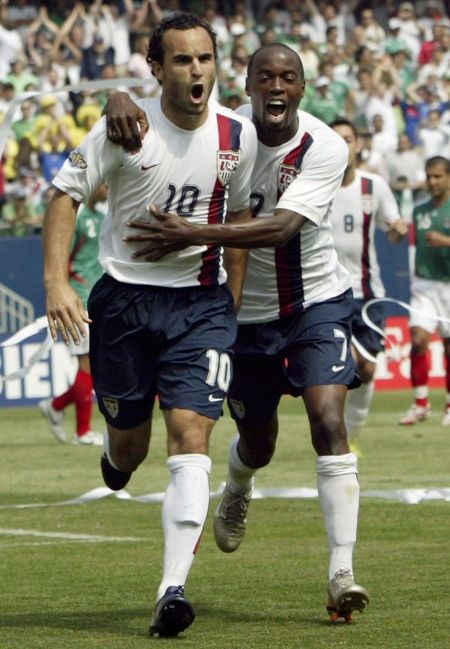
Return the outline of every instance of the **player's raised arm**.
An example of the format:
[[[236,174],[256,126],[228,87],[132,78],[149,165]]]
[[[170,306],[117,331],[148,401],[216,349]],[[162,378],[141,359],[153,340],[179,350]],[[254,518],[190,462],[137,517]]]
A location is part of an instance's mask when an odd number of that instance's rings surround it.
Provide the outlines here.
[[[142,141],[149,129],[149,124],[145,111],[141,108],[131,99],[127,93],[119,91],[110,97],[102,113],[106,116],[107,136],[110,141],[123,147],[125,151],[132,153],[138,152],[142,146]]]

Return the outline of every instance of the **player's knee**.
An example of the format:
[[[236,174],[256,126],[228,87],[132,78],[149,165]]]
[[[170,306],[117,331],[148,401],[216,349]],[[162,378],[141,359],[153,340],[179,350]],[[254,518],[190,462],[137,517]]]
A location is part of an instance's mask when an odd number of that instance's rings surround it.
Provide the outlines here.
[[[110,441],[110,448],[109,450],[111,458],[114,464],[119,470],[130,473],[135,471],[138,467],[146,458],[148,451],[148,446],[136,445],[128,442],[112,445]]]
[[[362,383],[365,384],[369,383],[373,380],[375,372],[376,365],[373,363],[368,361],[361,363],[358,367],[358,373],[360,377]]]
[[[416,354],[422,354],[427,351],[430,337],[430,334],[423,329],[414,327],[410,330],[411,338],[411,353]]]
[[[345,424],[342,417],[338,411],[329,410],[331,412],[324,412],[322,416],[311,422],[311,433],[313,445],[316,451],[320,455],[334,455],[342,452],[347,445]]]
[[[259,469],[269,464],[275,451],[275,440],[267,438],[267,439],[262,438],[254,441],[256,442],[247,447],[245,455],[246,455],[246,459],[242,458],[244,463],[248,466],[255,469]]]

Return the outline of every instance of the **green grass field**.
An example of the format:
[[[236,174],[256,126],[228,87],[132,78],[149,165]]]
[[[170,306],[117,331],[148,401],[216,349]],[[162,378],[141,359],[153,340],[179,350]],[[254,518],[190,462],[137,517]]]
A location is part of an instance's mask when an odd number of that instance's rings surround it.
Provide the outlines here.
[[[327,544],[317,499],[259,499],[252,502],[246,539],[237,553],[225,556],[215,547],[212,530],[213,499],[201,547],[186,589],[198,615],[192,627],[177,639],[149,640],[147,630],[161,569],[160,505],[129,502],[110,497],[79,505],[56,505],[101,486],[98,449],[56,444],[36,408],[2,410],[0,425],[2,468],[0,507],[0,649],[137,649],[155,642],[192,648],[319,649],[445,649],[450,645],[449,598],[450,503],[434,499],[411,506],[398,501],[362,496],[359,535],[354,564],[356,577],[371,593],[370,607],[350,625],[328,623],[326,612]],[[450,487],[449,468],[450,429],[440,426],[443,393],[436,391],[431,395],[434,409],[431,420],[407,429],[396,424],[412,398],[409,392],[377,393],[368,424],[360,439],[360,482],[362,491]],[[315,457],[309,440],[308,425],[301,401],[284,400],[280,413],[281,432],[275,460],[258,477],[257,487],[315,487]],[[126,489],[134,496],[164,491],[168,476],[165,466],[165,434],[159,413],[155,421],[151,454]],[[213,432],[211,490],[216,491],[226,476],[227,445],[234,429],[231,420],[225,416]],[[102,429],[101,418],[96,416],[97,429]],[[67,428],[74,427],[69,415]]]

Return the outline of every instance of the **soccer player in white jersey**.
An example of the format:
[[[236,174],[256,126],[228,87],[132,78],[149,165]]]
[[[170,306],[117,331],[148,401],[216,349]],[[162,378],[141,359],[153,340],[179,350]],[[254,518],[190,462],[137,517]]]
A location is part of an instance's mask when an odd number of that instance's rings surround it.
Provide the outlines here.
[[[376,356],[383,348],[383,337],[363,321],[361,313],[364,306],[370,299],[385,297],[375,245],[375,228],[382,229],[392,243],[399,243],[408,232],[408,225],[400,216],[397,204],[389,186],[381,176],[357,168],[358,154],[361,146],[357,130],[350,121],[340,118],[329,124],[346,142],[349,150],[349,158],[341,186],[334,197],[330,216],[335,244],[340,262],[349,271],[352,283],[353,299],[352,344],[362,386],[348,393],[345,409],[345,420],[348,437],[352,439],[352,449],[356,450],[354,439],[367,418],[374,391],[374,377],[376,366]],[[381,331],[384,326],[384,304],[376,303],[369,308],[368,317]]]
[[[89,321],[91,341],[90,353],[94,388],[108,427],[101,464],[104,481],[114,491],[123,488],[148,452],[154,402],[157,394],[167,427],[170,480],[163,505],[164,566],[149,634],[159,636],[175,636],[191,624],[195,615],[191,604],[184,596],[184,586],[196,552],[208,510],[210,461],[207,444],[215,421],[220,417],[231,376],[231,356],[237,328],[234,302],[240,298],[247,252],[228,249],[229,289],[220,245],[193,246],[152,263],[135,256],[138,246],[125,242],[130,217],[147,218],[150,203],[199,225],[250,218],[250,182],[257,146],[256,132],[252,122],[208,102],[215,79],[216,49],[215,35],[209,25],[194,15],[181,13],[163,20],[155,29],[149,41],[148,61],[163,90],[160,98],[142,100],[141,105],[153,127],[136,155],[131,155],[107,140],[105,118],[100,119],[77,151],[73,151],[53,182],[58,189],[47,211],[44,224],[45,275],[48,321],[54,339],[59,331],[65,341],[79,342]],[[99,257],[105,272],[89,296],[88,315],[67,280],[68,252],[77,207],[102,180],[109,186],[109,209],[102,226]]]
[[[217,545],[225,552],[235,551],[244,537],[247,513],[256,471],[270,462],[274,452],[278,432],[277,407],[283,392],[303,397],[310,421],[312,441],[318,456],[316,465],[319,497],[324,515],[330,550],[328,577],[328,610],[332,621],[342,617],[349,621],[353,610],[363,610],[368,602],[368,592],[354,581],[352,558],[356,539],[359,502],[357,459],[348,447],[343,412],[348,387],[359,384],[351,351],[352,299],[349,274],[339,262],[333,242],[329,217],[331,202],[341,182],[348,161],[348,151],[342,139],[318,119],[297,109],[304,92],[304,72],[300,59],[292,49],[280,44],[272,44],[255,51],[250,60],[246,87],[252,105],[249,111],[256,127],[259,141],[257,159],[252,178],[253,219],[249,223],[225,226],[198,226],[153,209],[158,221],[149,225],[141,219],[133,223],[137,233],[128,240],[142,245],[138,255],[154,260],[177,248],[192,243],[223,241],[224,245],[251,248],[239,317],[239,331],[235,349],[234,375],[228,402],[239,433],[230,445],[228,481],[215,515],[214,528]],[[138,146],[137,132],[131,132],[130,122],[138,119],[144,131],[148,126],[137,108],[117,97],[119,116],[123,111],[126,140],[134,146]]]

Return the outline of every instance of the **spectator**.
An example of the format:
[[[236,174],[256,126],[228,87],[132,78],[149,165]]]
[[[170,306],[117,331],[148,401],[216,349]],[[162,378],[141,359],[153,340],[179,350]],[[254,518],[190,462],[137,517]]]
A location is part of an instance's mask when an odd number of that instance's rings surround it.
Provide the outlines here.
[[[24,55],[18,55],[15,59],[10,61],[10,72],[6,77],[6,81],[13,84],[15,90],[15,94],[18,95],[23,93],[29,84],[39,85],[39,81],[38,77],[31,73],[27,65],[26,59]]]
[[[33,130],[35,121],[34,116],[34,108],[31,100],[26,100],[21,103],[20,108],[21,115],[20,119],[13,121],[12,126],[12,130],[19,144],[25,136],[31,134]]]
[[[23,52],[23,48],[20,36],[18,32],[14,30],[10,30],[4,27],[0,17],[0,79],[3,80],[10,70],[10,61],[13,60]]]
[[[383,49],[384,43],[386,36],[385,31],[377,21],[371,8],[362,9],[360,21],[363,29],[362,34],[365,43],[374,45],[377,50],[381,52]]]
[[[297,52],[300,56],[304,67],[306,80],[318,78],[320,59],[312,43],[310,31],[307,27],[302,25],[298,30],[299,45],[298,52]]]
[[[421,43],[421,31],[417,22],[414,4],[411,2],[400,2],[398,9],[398,15],[397,17],[400,22],[398,37],[403,40],[408,48],[414,63],[416,63],[419,55]]]
[[[397,147],[398,138],[385,128],[383,116],[380,114],[374,114],[372,121],[372,149],[379,152],[383,158],[388,152],[393,152]]]
[[[93,40],[92,46],[82,50],[82,58],[80,76],[89,80],[91,80],[99,78],[105,65],[114,65],[115,60],[114,55],[114,51],[111,46],[107,47],[103,39],[100,35],[96,35]]]
[[[34,3],[33,3],[28,0],[14,0],[14,2],[2,2],[1,12],[0,15],[4,25],[9,30],[16,30],[18,34],[19,34],[23,44],[25,43],[27,30],[30,25],[38,16],[38,11]]]
[[[387,179],[397,201],[401,205],[402,195],[405,189],[409,189],[416,198],[419,191],[425,187],[425,174],[423,170],[423,157],[417,150],[412,147],[411,141],[407,133],[404,133],[399,136],[397,150],[386,155],[386,165]]]
[[[47,7],[41,5],[37,18],[30,25],[26,34],[26,50],[32,65],[35,69],[40,69],[48,62],[54,41],[58,33],[59,29],[57,25],[52,21],[48,15]]]
[[[327,76],[320,76],[315,83],[315,92],[311,99],[305,103],[304,110],[310,113],[327,124],[335,120],[339,114],[339,107],[338,102],[332,92],[330,87],[331,81]]]
[[[133,0],[123,0],[123,2],[118,2],[113,0],[109,0],[100,6],[100,10],[109,26],[111,37],[110,44],[114,51],[114,62],[117,67],[118,76],[124,76],[131,55],[130,44],[130,25],[135,14],[134,4]]]
[[[424,160],[439,155],[443,155],[450,159],[450,129],[443,124],[441,114],[439,110],[434,109],[429,111],[428,115],[418,133],[419,142],[422,148]]]

